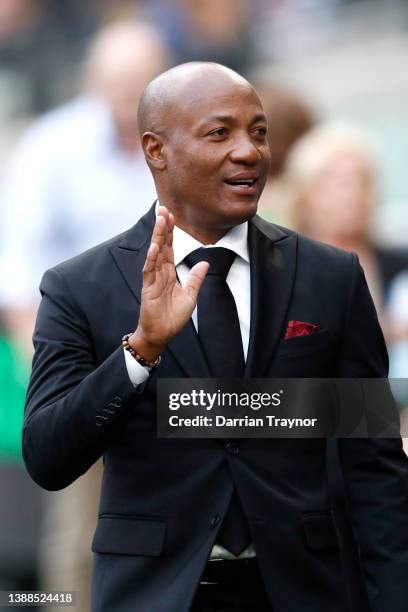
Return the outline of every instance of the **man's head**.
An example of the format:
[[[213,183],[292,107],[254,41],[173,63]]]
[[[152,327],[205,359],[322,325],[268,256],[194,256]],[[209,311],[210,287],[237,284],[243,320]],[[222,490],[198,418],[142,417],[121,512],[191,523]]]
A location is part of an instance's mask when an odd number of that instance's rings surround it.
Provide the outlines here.
[[[219,64],[200,62],[193,62],[180,65],[162,74],[150,83],[143,94],[139,107],[139,124],[145,156],[154,177],[160,201],[174,214],[178,225],[203,242],[211,242],[219,238],[230,228],[252,217],[256,212],[258,200],[264,186],[269,166],[269,149],[266,137],[266,119],[258,96],[250,84],[242,77],[233,71]]]
[[[130,21],[120,21],[109,25],[102,29],[95,39],[90,49],[86,65],[85,81],[87,89],[102,97],[107,103],[111,111],[113,121],[120,141],[124,148],[132,149],[139,146],[139,135],[137,123],[137,109],[140,97],[147,83],[165,69],[169,64],[168,52],[155,29],[147,23]]]

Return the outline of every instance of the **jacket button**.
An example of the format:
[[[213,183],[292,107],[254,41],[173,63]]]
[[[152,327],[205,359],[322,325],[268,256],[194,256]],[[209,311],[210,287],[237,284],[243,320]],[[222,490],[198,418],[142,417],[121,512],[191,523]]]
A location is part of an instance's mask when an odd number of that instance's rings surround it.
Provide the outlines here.
[[[226,449],[230,454],[237,455],[239,452],[239,448],[237,444],[232,442],[233,441],[228,441],[226,444]]]
[[[221,519],[221,516],[218,514],[214,516],[211,521],[211,527],[216,527],[219,523]]]

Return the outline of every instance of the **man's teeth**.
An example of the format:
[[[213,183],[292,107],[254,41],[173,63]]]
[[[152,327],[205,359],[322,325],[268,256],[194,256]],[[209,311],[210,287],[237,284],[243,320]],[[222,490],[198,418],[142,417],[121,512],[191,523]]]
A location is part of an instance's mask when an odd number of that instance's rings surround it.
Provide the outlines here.
[[[231,181],[230,182],[231,184],[236,185],[244,185],[251,186],[255,183],[255,179],[251,179],[249,180]]]

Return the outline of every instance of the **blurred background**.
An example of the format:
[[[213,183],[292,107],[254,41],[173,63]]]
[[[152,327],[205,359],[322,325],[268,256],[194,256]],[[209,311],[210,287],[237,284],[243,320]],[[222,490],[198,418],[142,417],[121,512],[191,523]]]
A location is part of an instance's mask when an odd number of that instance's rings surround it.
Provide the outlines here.
[[[99,464],[66,491],[47,494],[31,482],[22,465],[20,436],[25,392],[32,354],[31,337],[40,296],[37,290],[44,270],[132,226],[155,200],[154,186],[140,149],[136,120],[137,101],[146,83],[169,66],[189,60],[216,60],[240,72],[256,84],[268,115],[272,165],[259,213],[269,220],[286,225],[316,238],[358,253],[371,289],[390,352],[392,377],[403,379],[408,371],[408,27],[408,2],[402,0],[49,0],[0,0],[0,485],[0,589],[74,589],[77,593],[76,611],[89,611],[90,542],[96,521],[101,469]],[[395,381],[394,390],[402,407],[408,404],[407,386]]]

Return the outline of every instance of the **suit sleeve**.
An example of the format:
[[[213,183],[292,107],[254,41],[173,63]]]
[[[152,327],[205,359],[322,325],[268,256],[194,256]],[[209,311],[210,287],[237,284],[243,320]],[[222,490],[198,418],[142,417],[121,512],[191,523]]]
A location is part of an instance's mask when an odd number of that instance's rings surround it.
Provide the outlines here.
[[[408,460],[402,448],[401,439],[393,438],[339,439],[339,453],[344,475],[353,527],[360,549],[361,559],[369,597],[373,612],[405,612],[408,601]],[[352,271],[352,284],[337,373],[337,377],[386,378],[388,371],[388,359],[384,341],[375,310],[362,270],[353,254]]]
[[[51,490],[63,489],[84,473],[106,450],[115,431],[119,427],[144,385],[135,389],[129,378],[121,345],[100,365],[96,364],[90,328],[85,316],[74,300],[60,272],[53,268],[44,275],[40,288],[42,298],[38,313],[33,340],[35,349],[32,372],[27,393],[23,430],[23,455],[26,466],[33,479],[42,487]]]

